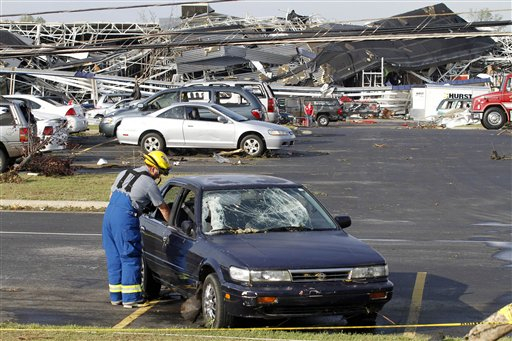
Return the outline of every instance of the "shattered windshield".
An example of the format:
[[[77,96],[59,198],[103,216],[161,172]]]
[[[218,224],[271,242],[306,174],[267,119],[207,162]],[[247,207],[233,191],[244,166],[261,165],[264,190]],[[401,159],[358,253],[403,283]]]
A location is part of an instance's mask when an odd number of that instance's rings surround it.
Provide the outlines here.
[[[304,188],[260,188],[258,189],[244,189],[208,191],[203,194],[202,207],[202,221],[203,231],[208,234],[231,233],[288,232],[293,231],[330,230],[336,229],[336,226],[328,214]]]

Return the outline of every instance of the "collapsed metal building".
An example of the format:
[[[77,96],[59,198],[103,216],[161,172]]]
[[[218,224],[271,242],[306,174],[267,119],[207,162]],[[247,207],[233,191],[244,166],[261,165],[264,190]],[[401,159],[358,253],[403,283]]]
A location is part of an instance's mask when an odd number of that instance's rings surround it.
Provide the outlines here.
[[[108,92],[130,92],[135,82],[140,84],[141,90],[149,93],[193,79],[248,79],[269,81],[277,86],[346,87],[381,87],[392,85],[446,81],[466,77],[473,77],[479,73],[500,74],[512,72],[512,41],[510,32],[491,31],[480,28],[510,25],[512,21],[484,22],[468,23],[443,4],[438,4],[360,26],[325,22],[317,17],[299,15],[292,11],[285,17],[259,18],[240,18],[216,13],[208,6],[182,6],[182,18],[161,25],[133,23],[128,24],[106,23],[47,24],[4,22],[0,23],[0,51],[1,93],[17,91],[43,94],[52,93],[64,93],[79,100],[86,98],[97,98],[98,94]]]

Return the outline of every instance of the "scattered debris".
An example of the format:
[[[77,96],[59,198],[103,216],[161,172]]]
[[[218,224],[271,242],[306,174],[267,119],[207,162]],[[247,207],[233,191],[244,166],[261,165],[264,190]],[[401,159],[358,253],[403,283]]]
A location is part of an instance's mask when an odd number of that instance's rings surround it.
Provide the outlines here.
[[[395,113],[394,111],[387,109],[389,108],[384,108],[381,113],[381,118],[385,119],[389,119],[393,118],[393,117]]]
[[[482,340],[490,341],[493,340],[497,340],[511,332],[512,332],[512,303],[505,306],[498,311],[491,315],[481,323],[472,328],[468,334],[463,339],[473,341]]]
[[[452,114],[447,114],[441,117],[436,121],[439,126],[445,128],[451,129],[456,127],[475,124],[480,124],[480,121],[473,119],[472,114],[468,111],[470,110],[458,111],[455,109]]]
[[[373,143],[373,147],[378,148],[384,148],[388,146],[385,144],[379,144],[375,143],[374,145]]]
[[[222,151],[218,153],[218,155],[225,156],[230,156],[238,154],[242,154],[246,152],[242,149],[236,149],[238,150],[228,151]]]
[[[21,183],[24,181],[23,180],[16,171],[7,171],[9,172],[1,173],[0,176],[0,183]]]
[[[493,160],[512,160],[512,155],[510,156],[503,155],[499,155],[497,151],[496,150],[492,150],[490,158]]]
[[[98,166],[100,166],[108,164],[107,160],[106,160],[102,158],[100,158],[97,163]]]
[[[231,160],[222,156],[217,153],[215,153],[214,152],[213,157],[218,163],[230,163],[231,165],[232,161]]]
[[[202,290],[202,286],[199,286],[196,291],[194,295],[185,300],[182,304],[180,308],[180,312],[183,318],[188,321],[195,322],[199,316],[201,312],[202,305],[201,304],[201,298],[200,298]]]

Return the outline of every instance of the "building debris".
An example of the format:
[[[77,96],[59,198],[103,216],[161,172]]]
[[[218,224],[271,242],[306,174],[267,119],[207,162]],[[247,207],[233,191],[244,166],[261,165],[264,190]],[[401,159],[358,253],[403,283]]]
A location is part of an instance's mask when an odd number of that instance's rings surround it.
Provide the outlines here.
[[[2,93],[18,91],[43,95],[63,93],[81,102],[84,98],[97,100],[99,94],[111,92],[131,92],[138,84],[143,95],[193,79],[256,79],[269,81],[278,86],[312,86],[328,90],[336,88],[400,86],[413,83],[447,81],[468,73],[469,68],[483,70],[492,65],[492,72],[502,73],[511,71],[510,58],[512,54],[510,34],[497,31],[478,31],[479,26],[496,27],[511,24],[511,20],[480,23],[468,23],[443,4],[438,4],[363,25],[328,23],[318,17],[298,14],[292,11],[285,17],[257,18],[252,17],[240,18],[217,13],[206,4],[182,7],[182,20],[174,19],[167,25],[132,23],[99,23],[49,24],[4,22],[0,23],[0,68]],[[61,78],[59,72],[73,73]],[[21,68],[22,72],[14,73],[13,68]]]
[[[494,149],[491,153],[491,157],[489,157],[493,160],[512,160],[512,155],[508,156],[504,155],[499,155],[497,151],[495,150]]]

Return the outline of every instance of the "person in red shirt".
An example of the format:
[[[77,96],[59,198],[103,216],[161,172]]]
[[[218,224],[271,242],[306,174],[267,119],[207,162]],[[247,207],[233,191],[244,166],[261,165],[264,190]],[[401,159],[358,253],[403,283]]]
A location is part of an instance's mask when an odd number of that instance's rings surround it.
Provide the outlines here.
[[[314,108],[311,102],[309,102],[305,105],[304,110],[306,117],[308,123],[307,126],[312,126],[315,121],[314,118]]]

